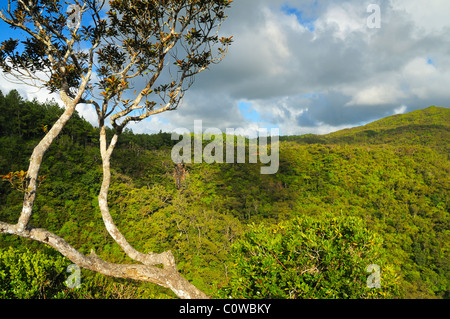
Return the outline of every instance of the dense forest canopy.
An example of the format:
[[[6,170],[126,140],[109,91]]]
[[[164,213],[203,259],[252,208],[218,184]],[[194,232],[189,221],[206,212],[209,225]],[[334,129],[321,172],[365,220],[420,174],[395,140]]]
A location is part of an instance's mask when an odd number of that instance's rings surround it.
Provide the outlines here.
[[[449,173],[450,109],[432,106],[426,109],[386,118],[364,126],[324,135],[285,136],[280,138],[280,168],[276,175],[260,175],[260,164],[188,164],[183,184],[177,188],[170,152],[174,144],[169,133],[149,135],[124,131],[112,156],[113,178],[110,192],[111,212],[123,234],[140,250],[160,252],[171,249],[176,257],[180,273],[209,295],[214,297],[347,298],[359,297],[370,298],[449,298],[449,234],[450,184]],[[75,113],[45,156],[40,173],[43,177],[31,224],[55,232],[85,254],[93,249],[101,257],[114,262],[130,261],[104,229],[96,199],[101,181],[101,159],[98,147],[98,129]],[[61,283],[67,278],[66,267],[71,263],[45,245],[2,233],[0,237],[0,298],[174,298],[174,293],[155,285],[105,277],[82,269],[82,288],[71,289]],[[25,170],[33,148],[63,111],[55,102],[26,101],[15,90],[6,94],[0,93],[0,175]],[[24,196],[5,179],[0,184],[0,220],[10,223],[18,219]],[[374,291],[364,287],[368,263],[381,265],[382,288]]]

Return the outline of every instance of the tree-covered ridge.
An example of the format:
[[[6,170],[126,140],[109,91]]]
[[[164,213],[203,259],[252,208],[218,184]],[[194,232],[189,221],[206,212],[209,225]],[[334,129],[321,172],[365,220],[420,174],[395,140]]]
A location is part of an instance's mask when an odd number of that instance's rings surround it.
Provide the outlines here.
[[[450,108],[432,106],[425,109],[415,111],[405,114],[399,114],[387,117],[363,126],[342,130],[324,135],[306,134],[308,135],[282,137],[283,140],[292,140],[300,143],[311,144],[317,143],[322,144],[368,144],[421,145],[428,146],[444,154],[450,154],[450,147],[448,142],[450,139]]]
[[[348,142],[311,144],[286,141],[280,142],[280,169],[276,175],[260,175],[259,164],[187,164],[187,178],[179,190],[176,185],[170,151],[176,141],[170,141],[170,134],[136,135],[129,130],[122,135],[112,159],[113,177],[110,194],[111,212],[119,228],[138,250],[161,252],[171,248],[176,258],[181,273],[198,287],[210,295],[221,297],[245,291],[246,297],[265,290],[268,294],[279,293],[280,284],[269,280],[261,291],[252,289],[259,279],[264,280],[264,268],[268,267],[286,278],[302,272],[300,262],[313,265],[322,271],[294,281],[286,279],[287,295],[299,298],[345,298],[332,287],[340,287],[350,265],[359,265],[357,282],[363,282],[367,254],[374,248],[383,256],[380,264],[397,286],[388,285],[376,297],[449,297],[449,165],[448,154],[435,147],[448,144],[448,133],[426,137],[433,143],[420,143],[428,132],[424,130],[396,131],[396,138],[391,142]],[[104,228],[96,199],[101,181],[101,162],[97,144],[98,130],[75,114],[45,156],[40,174],[47,176],[40,189],[31,225],[46,228],[65,238],[71,245],[87,254],[92,248],[101,257],[114,262],[129,261]],[[15,91],[0,96],[0,175],[25,169],[31,152],[46,125],[51,126],[61,109],[54,103],[41,103],[23,100]],[[336,250],[337,242],[325,240],[316,247],[328,252],[323,257],[337,255],[347,262],[336,276],[325,271],[340,264],[308,260],[306,255],[295,255],[295,246],[302,233],[313,238],[320,237],[332,218],[336,218],[336,227],[348,227],[346,220],[351,220],[351,234],[359,234],[363,249],[349,259]],[[170,292],[152,285],[105,278],[83,270],[82,275],[83,292],[78,293],[78,298],[95,297],[174,297]],[[0,221],[15,221],[20,211],[23,193],[13,190],[6,181],[0,184]],[[257,255],[263,266],[250,273],[247,259],[236,257],[242,249],[256,240],[260,242],[259,252],[274,244],[276,255]],[[8,235],[0,235],[0,249],[26,247],[54,255],[54,251],[39,244]],[[369,296],[369,292],[358,286],[347,286],[346,296]],[[433,125],[427,117],[428,110],[413,112],[419,120],[415,125]],[[377,237],[377,246],[363,246],[372,236]],[[296,230],[297,225],[316,225],[311,229]],[[432,112],[449,114],[447,109],[432,108]],[[394,117],[397,122],[411,113]],[[304,249],[317,249],[305,242]],[[382,132],[388,131],[390,126],[384,125]],[[292,263],[294,256],[298,257],[298,264]],[[446,126],[440,117],[436,122]],[[409,142],[401,143],[401,137]]]

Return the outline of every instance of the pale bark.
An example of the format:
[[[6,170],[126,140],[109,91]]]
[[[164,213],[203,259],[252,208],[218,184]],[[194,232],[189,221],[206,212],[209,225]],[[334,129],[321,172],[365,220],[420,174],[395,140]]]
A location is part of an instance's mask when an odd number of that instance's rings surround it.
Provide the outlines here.
[[[118,138],[117,133],[113,138],[108,148],[106,148],[106,135],[105,128],[103,125],[100,136],[100,142],[103,165],[103,180],[99,196],[99,204],[103,220],[106,228],[110,234],[130,258],[142,264],[116,264],[105,261],[99,257],[92,251],[88,257],[84,255],[69,244],[62,238],[44,229],[30,227],[29,222],[31,217],[36,196],[37,183],[29,183],[25,196],[22,213],[16,225],[0,222],[0,233],[12,234],[38,241],[53,247],[70,260],[81,267],[109,276],[150,282],[172,290],[179,298],[188,299],[205,299],[209,297],[191,284],[178,273],[173,254],[169,251],[159,254],[151,252],[147,254],[142,253],[133,248],[117,228],[109,212],[107,197],[111,179],[110,162],[111,155]],[[43,156],[75,110],[74,106],[68,107],[46,136],[36,147],[30,160],[29,172],[30,180],[37,180]],[[164,268],[154,267],[162,264]]]
[[[138,251],[130,245],[126,239],[116,226],[109,211],[108,200],[108,193],[111,181],[110,158],[118,139],[119,134],[115,134],[112,139],[108,148],[107,146],[105,126],[102,126],[100,134],[100,145],[103,167],[103,179],[98,199],[100,209],[105,226],[107,230],[112,237],[126,253],[129,257],[146,265],[157,265],[161,264],[168,268],[176,269],[175,261],[173,256],[169,251],[161,254],[152,253],[144,254]]]
[[[40,142],[34,149],[30,158],[30,162],[26,178],[27,182],[25,192],[22,210],[17,226],[19,232],[24,231],[28,225],[31,217],[36,196],[37,187],[38,187],[39,172],[44,155],[54,140],[59,134],[67,122],[71,117],[76,108],[77,101],[68,100],[67,99],[66,107],[64,112]],[[87,84],[83,83],[83,87]]]
[[[50,245],[79,266],[110,276],[151,282],[170,289],[180,298],[208,298],[205,294],[192,285],[178,273],[174,256],[170,251],[159,254],[151,252],[143,253],[136,250],[126,239],[114,223],[108,207],[108,192],[111,181],[110,159],[120,133],[130,121],[139,121],[156,114],[175,109],[181,101],[185,90],[183,83],[188,80],[188,88],[192,83],[192,77],[206,69],[207,64],[219,62],[226,53],[228,46],[221,53],[218,58],[205,61],[205,65],[199,66],[190,62],[183,68],[180,76],[168,90],[164,89],[164,96],[160,96],[164,102],[159,109],[152,109],[156,104],[141,103],[156,82],[166,64],[165,57],[182,38],[180,34],[191,24],[192,19],[197,19],[202,14],[201,10],[208,12],[211,8],[199,6],[198,11],[189,11],[190,17],[181,25],[180,33],[176,32],[179,12],[185,9],[182,5],[170,18],[172,30],[167,36],[160,39],[159,51],[159,63],[155,64],[156,68],[152,77],[130,106],[121,99],[122,94],[127,88],[126,81],[143,73],[142,69],[131,75],[127,74],[134,65],[138,64],[137,53],[130,56],[131,61],[122,71],[116,74],[125,84],[120,84],[119,90],[108,95],[105,93],[102,108],[94,101],[89,102],[95,106],[98,115],[100,131],[100,146],[103,169],[103,179],[98,199],[101,214],[107,231],[129,257],[141,264],[115,264],[104,261],[92,252],[88,257],[82,254],[60,237],[44,229],[34,228],[29,225],[33,210],[39,179],[39,172],[44,155],[50,146],[72,115],[78,103],[89,103],[82,98],[90,79],[94,63],[94,52],[101,42],[99,37],[89,50],[88,71],[81,71],[80,77],[82,81],[75,96],[69,94],[68,82],[64,77],[67,73],[65,68],[70,56],[78,66],[73,47],[76,42],[74,37],[67,39],[55,29],[51,30],[53,36],[64,39],[67,47],[64,55],[54,55],[58,50],[51,41],[52,37],[44,33],[34,31],[15,19],[8,19],[0,11],[0,18],[9,24],[23,30],[46,46],[48,59],[54,70],[59,69],[62,76],[61,98],[66,107],[63,114],[35,148],[31,156],[25,183],[25,192],[22,211],[17,224],[0,223],[0,233],[14,234]],[[192,45],[187,42],[181,45],[188,53],[187,57],[196,56],[213,29],[217,27],[213,22],[204,26],[204,40]],[[32,10],[33,2],[20,1],[25,9],[34,19],[35,28],[45,32],[46,26],[41,24],[43,20]],[[108,147],[104,122],[109,116],[116,132]],[[47,83],[48,79],[43,81],[37,75],[29,72],[23,78]],[[99,11],[103,4],[94,11],[94,20],[100,21]],[[76,27],[70,32],[76,35],[81,25],[81,18]],[[221,18],[207,14],[203,16],[213,21]],[[130,116],[137,110],[144,110],[141,115]],[[119,104],[125,109],[113,114]],[[108,105],[115,98],[115,103],[108,112]],[[7,1],[9,5],[7,12],[11,14],[11,1]],[[152,36],[159,35],[157,32],[147,37],[146,42]],[[20,78],[20,70],[14,76]],[[161,264],[164,268],[154,267]],[[208,45],[205,50],[211,50]],[[167,100],[166,95],[171,97]]]
[[[16,225],[0,222],[0,233],[12,234],[38,241],[53,247],[70,260],[81,267],[109,276],[150,282],[172,290],[179,298],[188,299],[205,299],[209,297],[191,284],[178,273],[173,254],[169,251],[160,254],[152,253],[144,254],[134,249],[117,228],[109,212],[107,197],[111,179],[110,162],[110,157],[118,138],[117,133],[113,138],[108,148],[106,148],[106,137],[105,126],[102,127],[100,137],[101,151],[103,163],[103,180],[99,196],[99,203],[105,227],[113,238],[127,254],[130,258],[142,264],[114,264],[103,260],[93,252],[88,256],[84,255],[69,244],[62,238],[44,229],[31,227],[29,223],[33,210],[33,206],[36,196],[38,174],[44,154],[74,112],[75,107],[69,105],[64,113],[41,142],[36,147],[30,160],[30,165],[28,174],[30,181],[26,192],[21,217]],[[154,267],[162,264],[164,268]]]
[[[17,235],[44,243],[56,249],[63,255],[79,266],[105,275],[120,278],[127,278],[142,281],[150,282],[172,290],[179,298],[188,299],[203,299],[208,298],[206,295],[191,284],[185,279],[173,268],[164,269],[152,266],[140,264],[116,264],[107,262],[100,258],[92,251],[90,255],[86,256],[82,254],[60,237],[44,229],[35,228],[29,227],[25,230],[19,231],[17,225],[0,222],[0,233],[5,233]]]
[[[61,239],[55,235],[43,230],[33,230],[46,238],[46,243],[56,248],[65,256],[80,266],[109,276],[133,279],[143,281],[151,282],[170,289],[180,298],[187,299],[205,299],[209,297],[191,284],[178,273],[173,254],[169,251],[158,254],[151,252],[145,254],[138,251],[130,245],[124,236],[119,230],[115,224],[109,211],[108,200],[108,193],[111,181],[110,158],[118,139],[119,135],[115,134],[107,148],[106,131],[103,121],[101,121],[100,140],[100,149],[102,158],[103,170],[103,179],[98,199],[101,213],[105,226],[108,232],[130,258],[141,263],[136,265],[118,264],[114,264],[104,261],[92,252],[90,256],[82,255]],[[49,242],[48,238],[60,244],[56,247]],[[153,267],[156,265],[163,265],[164,268]]]

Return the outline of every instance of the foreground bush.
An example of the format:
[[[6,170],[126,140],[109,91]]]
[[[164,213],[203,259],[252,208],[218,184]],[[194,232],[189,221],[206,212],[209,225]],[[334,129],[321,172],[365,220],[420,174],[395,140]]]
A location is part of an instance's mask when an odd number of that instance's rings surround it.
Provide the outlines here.
[[[47,299],[54,298],[68,298],[71,294],[70,290],[64,282],[70,274],[65,271],[70,262],[62,256],[50,256],[38,251],[32,252],[28,250],[15,250],[10,248],[7,250],[0,250],[0,298],[7,299],[26,299],[43,298]]]
[[[363,222],[356,218],[339,218],[315,219],[308,217],[297,217],[292,220],[274,226],[254,225],[244,237],[234,245],[232,258],[235,262],[230,282],[219,293],[220,297],[235,298],[363,298],[392,298],[399,295],[398,286],[399,279],[395,274],[393,268],[387,263],[380,239],[365,228]],[[368,277],[374,278],[376,274],[366,272],[368,266],[374,264],[380,266],[380,288],[367,288]]]

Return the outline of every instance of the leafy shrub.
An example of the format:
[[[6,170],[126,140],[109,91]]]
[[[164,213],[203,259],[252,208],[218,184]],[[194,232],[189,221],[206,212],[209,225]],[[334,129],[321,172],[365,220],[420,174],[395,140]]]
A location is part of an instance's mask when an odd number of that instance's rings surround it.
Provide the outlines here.
[[[70,297],[71,293],[69,288],[64,283],[68,275],[65,271],[70,262],[62,256],[50,256],[38,251],[23,250],[21,251],[10,248],[7,250],[0,250],[0,298],[5,299],[37,299],[43,298],[47,299],[54,298],[65,298]]]
[[[336,218],[314,219],[310,217],[298,217],[289,221],[272,226],[260,225],[253,225],[248,233],[233,246],[232,259],[235,263],[232,271],[232,277],[227,286],[222,288],[218,294],[220,297],[235,298],[390,298],[398,296],[398,280],[392,267],[386,263],[384,254],[379,237],[367,230],[361,220],[353,217],[347,218]],[[381,267],[381,289],[367,288],[367,279],[371,274],[366,272],[366,267],[374,263]]]

